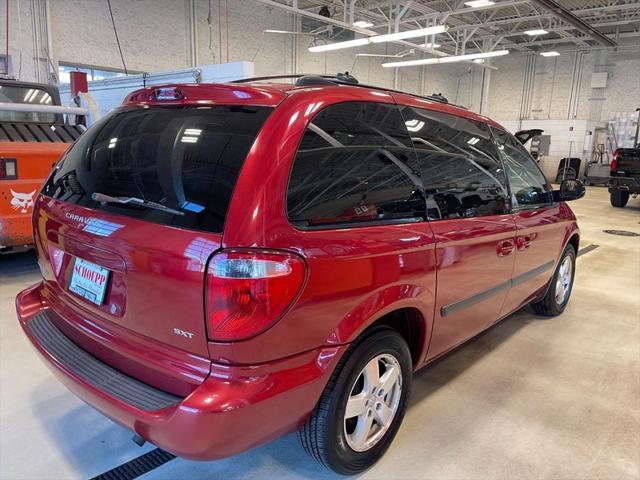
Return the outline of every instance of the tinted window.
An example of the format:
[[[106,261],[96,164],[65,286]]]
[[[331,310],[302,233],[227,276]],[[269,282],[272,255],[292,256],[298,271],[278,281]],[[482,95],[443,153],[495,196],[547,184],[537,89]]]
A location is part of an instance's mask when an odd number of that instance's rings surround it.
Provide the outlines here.
[[[509,182],[512,200],[512,204],[514,208],[551,203],[553,200],[551,188],[537,164],[517,139],[503,131],[492,129],[499,147]]]
[[[0,88],[0,103],[17,103],[22,104],[45,105],[49,106],[55,104],[56,99],[52,98],[48,91],[38,88],[31,88],[24,86],[11,86],[4,83]],[[0,121],[7,122],[14,122],[18,123],[25,122],[52,123],[56,122],[57,114],[45,113],[22,112],[0,111]]]
[[[500,161],[496,146],[487,125],[464,118],[429,110],[407,107],[402,109],[402,113],[414,144],[418,155],[426,198],[429,218],[433,220],[442,219],[474,217],[503,214],[508,212],[508,198],[505,173]]]
[[[287,207],[290,220],[298,226],[308,227],[332,224],[423,218],[425,209],[418,169],[411,143],[396,105],[356,102],[333,105],[320,112],[309,125],[303,137],[294,161],[287,194]]]
[[[216,106],[204,108],[130,108],[118,110],[89,129],[72,148],[46,183],[43,193],[71,203],[173,226],[221,232],[234,187],[245,158],[258,132],[272,109],[262,107]],[[163,211],[132,204],[98,203],[91,198],[94,192],[114,197],[134,197],[159,204],[177,212]]]

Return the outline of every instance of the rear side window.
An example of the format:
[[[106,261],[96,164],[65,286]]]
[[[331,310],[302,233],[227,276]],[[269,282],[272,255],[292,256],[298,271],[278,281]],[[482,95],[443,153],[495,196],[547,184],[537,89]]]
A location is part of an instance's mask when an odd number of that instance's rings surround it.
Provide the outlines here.
[[[417,152],[426,199],[429,220],[433,220],[487,216],[508,213],[508,194],[506,176],[488,126],[483,123],[435,111],[410,107],[406,107],[401,110]]]
[[[552,203],[553,199],[552,189],[535,161],[515,137],[497,129],[492,129],[499,146],[499,150],[501,154],[510,186],[512,203],[515,209],[529,208],[541,205]]]
[[[425,208],[418,168],[411,142],[398,109],[395,105],[361,102],[350,102],[330,106],[319,113],[308,126],[295,157],[287,193],[287,210],[290,221],[300,228],[385,221],[410,221],[424,218]]]
[[[245,158],[259,131],[272,109],[264,107],[230,106],[201,107],[123,108],[95,124],[71,149],[46,183],[43,191],[45,195],[76,204],[166,225],[221,233],[234,187]],[[163,208],[148,208],[135,203],[97,202],[91,196],[96,193],[120,199],[134,198],[158,204]]]

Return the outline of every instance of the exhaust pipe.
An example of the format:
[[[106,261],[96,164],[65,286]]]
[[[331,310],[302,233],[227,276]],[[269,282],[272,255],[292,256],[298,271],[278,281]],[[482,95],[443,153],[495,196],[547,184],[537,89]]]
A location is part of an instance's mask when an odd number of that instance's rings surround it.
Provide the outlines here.
[[[134,434],[132,438],[132,441],[138,445],[140,447],[142,447],[146,442],[146,440],[144,438],[137,434]]]

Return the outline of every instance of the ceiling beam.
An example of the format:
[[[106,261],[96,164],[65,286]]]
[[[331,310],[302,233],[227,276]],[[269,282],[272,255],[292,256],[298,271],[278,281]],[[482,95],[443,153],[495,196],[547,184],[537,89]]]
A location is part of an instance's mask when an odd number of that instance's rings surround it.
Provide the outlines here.
[[[576,16],[570,11],[561,6],[554,0],[532,0],[542,7],[550,11],[559,18],[572,25],[585,34],[588,35],[600,43],[607,46],[613,47],[617,46],[617,43],[609,38],[601,32]]]
[[[482,7],[474,8],[467,7],[455,9],[450,11],[445,11],[441,12],[435,11],[412,17],[405,19],[408,21],[415,21],[426,20],[441,17],[439,16],[448,15],[446,16],[474,13],[508,7],[513,7],[518,5],[530,3],[530,0],[507,0],[509,1],[496,2],[495,4]],[[389,22],[376,25],[376,27],[388,26]],[[415,7],[417,7],[417,3]]]
[[[282,9],[292,14],[296,14],[317,20],[326,23],[370,37],[378,34],[378,32],[369,29],[357,27],[345,22],[317,14],[272,0],[254,0],[260,3],[273,7]],[[447,53],[418,45],[404,40],[398,40],[391,43],[401,44],[414,50],[428,53],[435,56],[444,57],[450,56]],[[482,63],[477,63],[470,61],[465,62],[477,67],[492,70],[496,68]]]

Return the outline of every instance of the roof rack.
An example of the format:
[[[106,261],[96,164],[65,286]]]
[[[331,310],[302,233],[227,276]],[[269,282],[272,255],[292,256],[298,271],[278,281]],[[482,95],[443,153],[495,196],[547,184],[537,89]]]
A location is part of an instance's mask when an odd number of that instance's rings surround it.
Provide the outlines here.
[[[232,81],[229,83],[245,83],[269,80],[286,79],[296,79],[295,86],[325,85],[332,84],[345,85],[357,87],[368,88],[389,92],[410,95],[421,98],[440,103],[449,104],[448,99],[440,94],[436,94],[424,96],[384,87],[364,84],[359,83],[357,79],[349,74],[349,72],[345,72],[334,75],[308,74],[298,74],[274,75],[248,78]],[[466,110],[464,106],[452,105]]]

